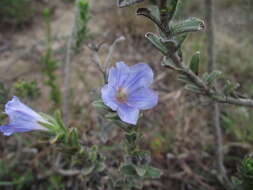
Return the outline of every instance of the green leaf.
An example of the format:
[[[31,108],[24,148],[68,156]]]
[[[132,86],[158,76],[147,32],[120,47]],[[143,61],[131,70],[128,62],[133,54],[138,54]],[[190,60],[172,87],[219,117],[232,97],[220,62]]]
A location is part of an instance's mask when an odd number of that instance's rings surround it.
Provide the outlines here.
[[[190,18],[183,21],[176,23],[171,24],[170,28],[171,28],[172,35],[177,35],[190,32],[195,32],[203,30],[205,27],[204,21],[200,19],[196,18]]]
[[[167,8],[169,16],[169,20],[168,18],[169,22],[170,22],[176,14],[178,5],[179,4],[179,0],[171,0],[169,3]]]
[[[196,52],[192,57],[190,65],[190,69],[197,75],[199,74],[199,70],[200,56],[200,52]]]
[[[201,93],[202,92],[200,88],[195,85],[191,84],[187,84],[185,87],[185,89],[196,93]]]
[[[208,83],[210,85],[211,84],[216,80],[222,76],[222,72],[220,71],[213,71],[213,72],[209,74],[206,78],[207,85]]]
[[[125,175],[130,176],[136,176],[137,174],[135,167],[133,164],[126,164],[122,166],[121,165],[120,172],[121,172]]]
[[[146,172],[145,177],[148,178],[156,179],[161,178],[159,177],[163,174],[162,173],[159,169],[149,166],[146,167]]]
[[[148,33],[144,36],[152,43],[155,48],[156,48],[164,54],[167,54],[168,50],[164,43],[162,42],[162,38],[153,33],[149,33],[151,32]]]
[[[61,112],[58,110],[56,110],[54,114],[55,120],[60,128],[65,132],[67,131],[64,123],[61,116]]]
[[[77,146],[78,148],[79,144],[79,140],[78,133],[76,128],[71,128],[69,132],[69,137],[68,135],[69,143],[73,146]]]
[[[184,82],[184,83],[188,83],[191,82],[187,75],[181,74],[178,76],[178,80]]]
[[[123,7],[130,6],[136,3],[139,3],[145,0],[118,0],[117,3],[118,7],[121,7],[119,8]]]

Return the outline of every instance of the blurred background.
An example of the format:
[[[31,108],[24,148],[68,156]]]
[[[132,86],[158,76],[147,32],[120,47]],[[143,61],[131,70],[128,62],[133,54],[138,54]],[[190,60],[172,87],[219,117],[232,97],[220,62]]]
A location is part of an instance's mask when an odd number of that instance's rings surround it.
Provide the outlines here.
[[[94,62],[94,52],[89,48],[93,45],[104,44],[97,53],[101,60],[106,59],[110,45],[120,36],[124,36],[126,40],[117,44],[112,56],[111,62],[124,61],[130,65],[140,62],[147,62],[155,71],[155,81],[153,88],[159,92],[159,104],[153,110],[145,111],[141,123],[144,136],[140,146],[152,152],[152,164],[162,170],[164,174],[160,180],[146,182],[143,189],[179,190],[184,189],[195,189],[221,190],[221,186],[210,173],[214,167],[214,147],[212,129],[208,112],[209,104],[207,100],[184,90],[182,83],[177,80],[175,73],[169,70],[164,70],[161,65],[162,55],[153,48],[144,36],[146,32],[157,31],[152,23],[141,17],[135,15],[136,8],[145,6],[145,2],[129,8],[117,9],[115,0],[89,0],[89,20],[84,44],[73,57],[70,73],[69,118],[69,125],[77,127],[83,140],[86,145],[98,144],[102,152],[107,155],[111,164],[117,164],[117,160],[122,159],[121,135],[120,130],[107,125],[100,119],[96,110],[91,104],[94,98],[94,92],[103,85],[103,77],[99,70]],[[26,103],[37,111],[49,113],[56,109],[61,109],[64,73],[67,39],[71,32],[75,13],[73,0],[0,0],[0,97],[1,113],[4,109],[4,104],[14,95],[18,96]],[[57,161],[57,149],[41,139],[41,134],[34,132],[8,137],[0,136],[0,189],[6,190],[19,189],[32,189],[36,190],[45,189],[83,189],[83,180],[75,176],[67,176],[58,172],[54,168]],[[253,85],[252,81],[253,63],[253,12],[253,2],[249,0],[220,0],[214,2],[215,12],[214,16],[216,68],[223,71],[225,77],[234,82],[240,83],[239,90],[253,98]],[[239,162],[243,157],[252,151],[253,143],[253,111],[247,108],[225,105],[221,105],[221,125],[224,136],[225,165],[230,176],[236,175]],[[201,70],[205,72],[207,65],[206,32],[191,34],[183,48],[183,52],[186,64],[190,61],[191,55],[197,51],[201,51]],[[194,16],[205,20],[205,8],[203,0],[193,0],[182,3],[180,12],[177,16],[178,20]],[[6,117],[2,112],[0,118],[2,124],[6,122]],[[94,181],[86,181],[87,188]]]

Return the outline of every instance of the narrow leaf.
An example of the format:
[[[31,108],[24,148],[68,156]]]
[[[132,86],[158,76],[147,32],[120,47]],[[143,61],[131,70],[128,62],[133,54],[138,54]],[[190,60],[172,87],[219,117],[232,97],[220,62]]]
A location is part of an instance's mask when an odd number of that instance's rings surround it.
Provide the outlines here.
[[[191,84],[187,84],[185,87],[186,90],[196,93],[201,93],[202,92],[200,88],[195,85]]]
[[[190,65],[190,69],[197,75],[199,74],[199,70],[200,56],[200,52],[196,52],[192,57]]]
[[[168,6],[169,17],[168,21],[169,19],[169,23],[171,21],[176,14],[178,5],[179,4],[179,0],[171,0]]]
[[[200,19],[196,18],[192,18],[176,23],[172,24],[171,27],[172,35],[177,35],[190,32],[195,32],[203,30],[205,27],[204,21]]]
[[[165,45],[162,41],[161,37],[157,36],[156,34],[152,33],[151,34],[150,32],[145,35],[145,36],[154,46],[155,47],[164,54],[166,54],[168,51],[167,47]]]
[[[211,84],[216,80],[221,77],[222,73],[223,72],[217,71],[212,71],[214,72],[210,73],[206,79],[206,82],[209,84]]]
[[[149,19],[154,23],[162,30],[164,29],[162,27],[161,29],[161,24],[160,19],[159,10],[156,6],[156,8],[150,7],[152,8],[139,8],[136,13],[138,15],[144,16],[145,17]]]

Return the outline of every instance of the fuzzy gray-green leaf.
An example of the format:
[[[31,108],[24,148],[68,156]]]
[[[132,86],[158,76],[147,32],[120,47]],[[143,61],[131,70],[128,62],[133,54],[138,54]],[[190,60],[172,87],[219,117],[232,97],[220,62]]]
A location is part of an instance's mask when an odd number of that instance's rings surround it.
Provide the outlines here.
[[[166,54],[168,51],[167,47],[165,45],[162,41],[162,38],[153,33],[150,33],[150,32],[145,35],[145,36],[153,45],[155,47],[164,54]]]
[[[195,32],[203,30],[205,27],[204,21],[200,19],[196,18],[190,18],[183,21],[176,23],[171,24],[170,29],[171,27],[172,35],[177,35],[190,32]]]

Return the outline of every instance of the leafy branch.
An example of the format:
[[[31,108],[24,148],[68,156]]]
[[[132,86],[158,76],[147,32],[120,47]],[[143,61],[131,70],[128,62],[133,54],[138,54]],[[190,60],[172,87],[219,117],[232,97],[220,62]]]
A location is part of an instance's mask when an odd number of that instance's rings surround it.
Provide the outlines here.
[[[237,88],[237,84],[232,84],[228,81],[222,89],[222,90],[216,88],[214,84],[221,76],[221,72],[217,71],[214,71],[210,73],[204,73],[201,77],[199,74],[199,66],[200,62],[198,58],[197,62],[193,60],[197,56],[193,55],[192,60],[190,66],[184,63],[182,55],[181,50],[182,45],[189,33],[194,32],[202,31],[206,28],[203,20],[196,18],[191,18],[178,22],[172,20],[175,14],[176,9],[178,9],[173,6],[178,5],[179,0],[172,0],[169,4],[165,3],[166,4],[160,3],[159,10],[167,11],[168,16],[165,18],[161,18],[165,15],[158,13],[156,9],[140,8],[137,11],[137,15],[141,15],[146,17],[153,21],[155,25],[159,28],[161,35],[159,36],[152,33],[148,33],[144,36],[153,44],[153,46],[157,49],[164,55],[164,60],[162,64],[166,67],[175,71],[180,74],[178,78],[186,83],[186,89],[190,90],[201,95],[206,96],[220,103],[223,103],[241,106],[249,107],[253,107],[253,100],[249,98],[243,97],[236,92]],[[168,7],[174,7],[172,9]]]

